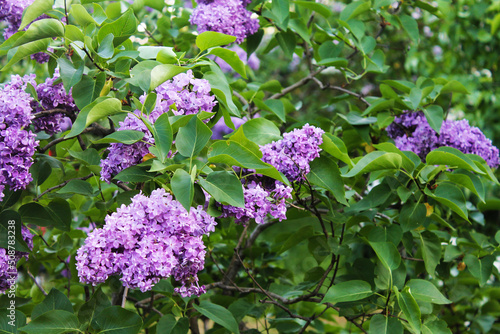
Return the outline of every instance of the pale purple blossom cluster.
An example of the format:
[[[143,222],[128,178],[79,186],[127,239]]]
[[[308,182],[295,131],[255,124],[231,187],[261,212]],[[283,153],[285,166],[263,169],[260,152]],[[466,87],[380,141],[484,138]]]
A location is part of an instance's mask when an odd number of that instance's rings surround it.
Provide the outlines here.
[[[68,93],[66,93],[62,82],[55,83],[60,79],[59,69],[56,67],[53,78],[47,78],[46,81],[36,86],[36,91],[38,99],[38,103],[33,101],[33,107],[36,113],[46,110],[57,109],[55,108],[64,110],[68,113],[74,115],[79,111],[72,97],[72,87]],[[34,120],[34,127],[36,132],[44,131],[48,134],[55,134],[63,131],[62,127],[67,123],[68,119],[63,112],[43,116]]]
[[[120,275],[123,285],[130,288],[138,288],[143,292],[149,290],[162,279],[172,277],[182,285],[174,290],[182,296],[200,295],[205,292],[204,286],[199,286],[197,273],[204,268],[205,248],[201,237],[214,231],[216,223],[214,219],[204,211],[202,206],[191,208],[189,212],[164,189],[157,189],[152,192],[150,197],[140,194],[133,197],[130,206],[123,205],[114,213],[106,217],[104,226],[90,232],[83,245],[77,252],[76,265],[81,282],[95,285],[105,282],[109,276]]]
[[[35,134],[27,130],[32,121],[33,116],[31,110],[31,105],[32,97],[24,91],[26,87],[27,82],[33,81],[33,76],[26,76],[23,78],[17,75],[11,76],[11,83],[6,85],[0,91],[0,202],[3,199],[5,186],[9,186],[11,190],[25,189],[28,184],[33,180],[29,169],[33,163],[33,156],[38,143],[35,139]]]
[[[281,221],[286,219],[286,199],[291,197],[292,188],[284,185],[280,181],[275,181],[268,185],[264,181],[265,177],[259,176],[248,182],[244,187],[244,193],[245,207],[243,208],[226,205],[222,205],[222,218],[227,217],[236,217],[235,222],[246,224],[253,218],[257,224],[261,224],[265,223],[265,218],[269,215]]]
[[[12,258],[9,258],[9,251],[4,248],[0,248],[0,293],[3,293],[8,290],[13,281],[17,278],[17,269],[11,266],[13,262],[18,262],[23,256],[28,260],[29,253],[24,252],[14,251],[14,254],[11,254]],[[30,250],[33,248],[33,236],[30,232],[29,229],[22,225],[21,234],[24,241],[26,243]]]
[[[15,33],[16,33],[19,28],[21,24],[22,19],[22,15],[25,8],[32,4],[34,0],[0,0],[0,21],[6,21],[7,25],[3,32],[4,38],[7,39]]]
[[[389,125],[386,130],[389,136],[394,140],[396,145],[400,150],[411,151],[419,156],[424,161],[427,154],[438,147],[447,146],[455,148],[466,154],[475,154],[480,156],[487,162],[490,167],[495,168],[500,165],[499,151],[497,147],[493,146],[491,140],[484,135],[479,128],[471,126],[467,120],[445,120],[442,124],[439,135],[431,128],[425,116],[422,112],[406,112],[395,118],[394,122]]]
[[[309,163],[313,160],[318,157],[321,150],[320,146],[323,141],[322,136],[324,132],[322,129],[306,124],[302,128],[294,130],[283,135],[283,139],[261,146],[260,148],[263,154],[263,161],[272,165],[279,171],[283,173],[291,182],[303,180],[305,175],[310,171]]]
[[[150,122],[154,123],[160,115],[167,112],[172,108],[172,112],[176,115],[194,114],[203,111],[211,112],[216,103],[215,96],[210,95],[211,87],[207,80],[194,78],[192,71],[190,70],[185,73],[178,74],[171,80],[167,81],[156,88],[157,100],[154,110],[147,116]],[[101,160],[101,179],[106,182],[110,183],[112,178],[121,171],[127,168],[140,163],[145,155],[149,153],[149,146],[154,145],[154,138],[143,122],[137,117],[141,114],[139,110],[134,111],[137,116],[129,114],[124,121],[119,123],[120,127],[119,130],[129,130],[142,131],[145,135],[141,141],[129,145],[120,143],[111,143],[108,149],[109,153],[105,160]],[[141,101],[144,102],[146,96],[141,96]]]
[[[259,28],[259,19],[251,18],[252,12],[248,11],[245,6],[252,1],[246,0],[214,0],[210,1],[204,0],[198,0],[198,6],[194,9],[190,19],[191,24],[197,25],[198,32],[213,31],[231,35],[236,37],[236,43],[241,44],[246,37],[255,33]]]

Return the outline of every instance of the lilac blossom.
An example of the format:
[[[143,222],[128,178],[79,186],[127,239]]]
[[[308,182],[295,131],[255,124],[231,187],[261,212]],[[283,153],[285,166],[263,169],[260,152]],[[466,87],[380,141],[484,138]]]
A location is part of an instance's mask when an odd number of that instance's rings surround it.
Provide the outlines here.
[[[283,135],[283,139],[259,147],[263,154],[263,161],[272,165],[279,171],[283,173],[290,181],[298,181],[303,180],[304,176],[310,171],[309,163],[313,160],[318,157],[321,150],[319,147],[323,141],[322,136],[325,132],[321,129],[307,124],[300,129],[296,129]]]
[[[60,77],[59,70],[57,67],[53,77],[46,79],[46,81],[36,86],[36,90],[38,98],[38,103],[34,101],[33,106],[36,113],[46,110],[56,109],[61,109],[70,114],[75,115],[79,111],[72,97],[72,87],[68,93],[66,93],[62,82],[56,83]],[[63,131],[63,126],[67,123],[68,117],[66,117],[64,113],[55,113],[38,118],[33,122],[36,132],[44,131],[48,134],[55,134]]]
[[[243,2],[239,0],[214,0],[212,1],[201,1],[194,10],[190,18],[190,23],[198,26],[198,32],[214,31],[234,36],[236,37],[236,43],[241,44],[246,37],[255,33],[259,28],[259,21],[251,17],[253,13],[244,8],[248,1]]]
[[[8,251],[4,248],[0,248],[0,293],[5,293],[10,287],[17,277],[17,269],[11,265],[15,262],[17,263],[23,256],[27,260],[29,255],[30,254],[26,252],[14,251],[14,253],[9,256],[9,252],[13,252],[10,250]],[[33,236],[30,232],[29,229],[22,225],[21,234],[24,241],[27,245],[30,250],[34,249],[33,248]]]
[[[395,118],[394,122],[389,125],[386,130],[389,136],[394,140],[397,147],[401,150],[411,151],[417,154],[423,161],[429,152],[439,147],[446,146],[455,148],[466,154],[477,154],[487,162],[490,167],[495,168],[500,165],[499,152],[498,148],[492,145],[491,140],[484,135],[479,128],[471,126],[467,120],[445,120],[442,124],[439,135],[431,128],[425,116],[422,112],[406,112]]]
[[[35,135],[30,131],[26,130],[31,123],[33,117],[30,104],[33,99],[29,94],[24,91],[27,83],[34,79],[32,76],[26,76],[22,78],[16,75],[11,77],[11,83],[6,85],[0,92],[0,201],[3,199],[5,186],[9,186],[12,191],[25,189],[32,179],[29,169],[33,163],[33,156],[38,143],[35,139]]]
[[[185,73],[178,74],[171,80],[165,82],[156,88],[157,100],[155,108],[147,117],[150,122],[154,123],[159,116],[172,108],[172,112],[176,115],[194,114],[203,111],[211,112],[216,103],[214,96],[210,95],[211,87],[207,80],[194,78],[191,69]],[[121,171],[131,166],[136,165],[142,161],[143,157],[149,153],[149,147],[155,143],[154,138],[143,122],[138,117],[142,113],[138,110],[135,111],[136,116],[129,114],[124,121],[119,123],[120,127],[119,130],[133,130],[143,132],[145,135],[141,141],[130,145],[119,143],[111,143],[108,149],[109,153],[105,160],[101,160],[101,179],[106,182],[110,183],[112,178]],[[146,96],[141,96],[141,101],[144,102]]]
[[[226,205],[222,205],[222,213],[221,217],[236,217],[235,222],[246,224],[253,218],[257,224],[261,224],[265,223],[265,218],[269,215],[281,221],[286,219],[286,199],[291,197],[292,188],[284,185],[280,181],[266,182],[266,177],[260,175],[254,177],[244,185],[244,195],[245,207],[243,208]]]
[[[216,223],[214,219],[205,212],[202,206],[191,208],[189,212],[164,189],[157,189],[152,192],[150,197],[140,194],[133,197],[130,206],[123,205],[114,213],[105,217],[105,225],[90,232],[83,245],[77,252],[76,265],[81,282],[95,285],[105,282],[109,276],[118,275],[125,287],[138,288],[143,292],[149,290],[162,279],[172,277],[182,285],[174,290],[183,296],[200,295],[205,292],[204,286],[199,286],[197,273],[204,268],[205,248],[201,237],[214,231]]]
[[[229,134],[229,133],[233,132],[233,129],[232,129],[225,124],[224,118],[220,118],[218,122],[211,129],[213,133],[211,139],[217,140],[218,139],[223,139],[225,135]],[[247,121],[246,117],[241,118],[235,117],[231,117],[231,120],[236,129],[237,129]]]

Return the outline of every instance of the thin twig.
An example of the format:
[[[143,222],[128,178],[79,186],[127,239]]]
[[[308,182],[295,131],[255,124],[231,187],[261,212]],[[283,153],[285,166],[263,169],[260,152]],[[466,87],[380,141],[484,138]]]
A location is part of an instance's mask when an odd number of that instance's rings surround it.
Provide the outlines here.
[[[39,195],[34,198],[33,201],[38,201],[41,197],[50,192],[54,190],[59,189],[63,187],[73,180],[84,180],[84,181],[95,175],[92,173],[88,175],[83,177],[70,179],[71,180],[67,180],[60,184],[53,187],[49,188],[43,192]]]
[[[125,306],[128,293],[129,289],[128,287],[125,287],[123,294],[122,299],[121,307],[124,308]]]
[[[326,67],[322,66],[324,67],[320,67],[305,77],[301,79],[297,82],[285,88],[279,93],[273,95],[268,99],[278,99],[284,96],[290,92],[304,85],[311,80],[318,74],[322,72]]]
[[[48,295],[46,291],[43,288],[37,281],[36,279],[30,271],[28,270],[27,272],[29,276],[34,282],[36,286],[37,286],[44,296],[47,296]]]

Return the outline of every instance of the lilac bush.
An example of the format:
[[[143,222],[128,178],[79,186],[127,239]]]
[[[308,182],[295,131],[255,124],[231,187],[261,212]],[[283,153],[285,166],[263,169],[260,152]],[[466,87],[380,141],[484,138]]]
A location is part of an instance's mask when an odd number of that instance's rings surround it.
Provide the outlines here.
[[[497,147],[493,146],[491,140],[484,135],[479,128],[470,125],[467,120],[447,120],[443,121],[439,135],[431,128],[425,116],[422,112],[405,112],[396,118],[386,129],[388,136],[394,139],[396,146],[401,150],[411,151],[417,154],[423,161],[429,152],[439,147],[446,146],[452,147],[468,154],[477,154],[487,162],[490,167],[495,168],[500,165],[499,151]]]
[[[120,275],[124,286],[147,291],[162,278],[172,277],[182,285],[175,290],[183,296],[199,295],[205,292],[204,287],[199,285],[197,273],[204,268],[205,247],[201,237],[213,232],[216,224],[215,220],[204,211],[202,206],[191,208],[189,212],[177,201],[163,189],[157,189],[152,192],[150,197],[139,194],[133,197],[130,206],[123,205],[105,219],[105,225],[90,232],[83,245],[77,252],[77,269],[81,282],[96,285],[104,282],[110,275]]]

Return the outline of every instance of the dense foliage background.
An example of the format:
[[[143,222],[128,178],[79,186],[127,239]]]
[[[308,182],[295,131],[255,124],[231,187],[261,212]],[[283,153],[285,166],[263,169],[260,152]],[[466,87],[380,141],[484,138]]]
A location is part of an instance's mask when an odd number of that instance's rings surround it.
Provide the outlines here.
[[[10,226],[15,225],[17,280],[14,290],[6,283],[8,251],[1,251],[0,333],[285,333],[500,333],[499,243],[500,194],[497,177],[498,153],[485,138],[452,127],[464,118],[477,127],[498,147],[500,143],[498,68],[500,1],[288,1],[181,1],[141,0],[132,2],[36,0],[32,3],[0,1],[0,14],[6,39],[0,46],[3,88],[0,97],[0,190],[0,248],[9,249]],[[427,133],[405,148],[387,129],[409,136],[424,123]],[[128,241],[142,251],[143,261],[127,253]],[[139,234],[138,220],[160,228]],[[432,146],[429,141],[446,138],[453,148]],[[408,112],[418,113],[418,121],[401,126]],[[154,247],[167,242],[170,259]],[[37,74],[35,78],[10,77]]]

